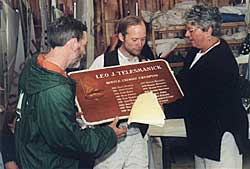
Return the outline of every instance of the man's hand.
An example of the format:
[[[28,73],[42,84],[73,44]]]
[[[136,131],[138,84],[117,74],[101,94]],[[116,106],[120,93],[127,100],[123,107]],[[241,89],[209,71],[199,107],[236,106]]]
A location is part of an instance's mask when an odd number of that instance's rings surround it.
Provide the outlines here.
[[[76,112],[76,118],[81,118],[81,115],[84,115],[83,112]]]
[[[14,161],[10,161],[6,163],[5,164],[5,169],[19,169],[19,168],[15,162]]]
[[[113,129],[116,134],[118,138],[124,136],[126,134],[127,130],[127,128],[126,127],[118,128],[116,127],[117,123],[119,120],[118,116],[116,116],[114,120],[109,126]]]

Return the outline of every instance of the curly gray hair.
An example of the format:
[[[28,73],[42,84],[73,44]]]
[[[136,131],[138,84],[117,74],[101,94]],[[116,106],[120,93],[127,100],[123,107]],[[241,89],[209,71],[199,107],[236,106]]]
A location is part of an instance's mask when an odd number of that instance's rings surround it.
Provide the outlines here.
[[[221,32],[220,31],[220,27],[222,22],[222,18],[221,14],[218,9],[219,8],[206,5],[194,5],[190,10],[186,12],[185,16],[186,22],[186,24],[190,24],[196,26],[200,28],[204,31],[207,31],[209,27],[212,27],[213,31],[212,35],[217,36],[219,36]]]

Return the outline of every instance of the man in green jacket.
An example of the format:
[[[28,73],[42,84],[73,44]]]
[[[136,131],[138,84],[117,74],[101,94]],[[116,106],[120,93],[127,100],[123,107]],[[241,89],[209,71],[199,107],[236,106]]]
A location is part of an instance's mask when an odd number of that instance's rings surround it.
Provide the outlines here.
[[[51,50],[47,53],[42,53],[35,56],[27,62],[20,77],[19,84],[19,100],[17,108],[17,116],[15,136],[16,142],[17,160],[22,169],[77,169],[79,166],[80,157],[85,156],[96,158],[110,151],[117,144],[117,138],[126,133],[126,128],[116,128],[117,118],[108,126],[94,128],[89,128],[81,129],[76,121],[75,94],[75,81],[69,78],[65,72],[66,68],[72,67],[76,67],[80,65],[80,60],[85,53],[85,49],[87,42],[87,27],[79,21],[69,17],[61,17],[50,25],[48,31],[49,42],[51,46]]]

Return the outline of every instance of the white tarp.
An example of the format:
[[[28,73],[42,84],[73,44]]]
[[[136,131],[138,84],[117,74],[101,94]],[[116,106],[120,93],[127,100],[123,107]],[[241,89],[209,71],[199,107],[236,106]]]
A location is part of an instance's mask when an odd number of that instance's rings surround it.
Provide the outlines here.
[[[14,65],[16,53],[17,47],[18,27],[19,28],[18,23],[19,25],[19,18],[18,13],[11,8],[7,3],[3,1],[3,13],[5,17],[6,25],[6,31],[7,49],[7,56],[8,70],[12,70],[12,69]]]
[[[18,42],[16,56],[15,62],[14,69],[12,76],[12,80],[13,78],[11,85],[10,92],[8,100],[8,108],[12,110],[14,110],[16,107],[16,105],[18,97],[18,80],[21,72],[24,66],[25,62],[25,56],[23,40],[23,35],[21,23],[21,19],[19,19],[19,25],[18,38]]]
[[[0,26],[1,24],[0,33],[0,39],[1,43],[0,47],[1,51],[0,54],[1,58],[0,65],[1,63],[0,72],[0,87],[4,89],[4,91],[1,91],[0,100],[0,104],[2,111],[7,105],[10,88],[10,84],[12,81],[12,76],[14,69],[16,54],[17,44],[18,24],[18,13],[9,6],[5,1],[0,1],[2,2],[1,7],[1,21]]]

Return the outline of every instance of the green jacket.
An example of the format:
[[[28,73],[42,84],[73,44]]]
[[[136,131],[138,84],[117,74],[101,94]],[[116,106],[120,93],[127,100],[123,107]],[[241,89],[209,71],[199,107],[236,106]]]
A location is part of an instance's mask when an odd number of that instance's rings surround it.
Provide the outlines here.
[[[71,79],[54,72],[46,70],[37,64],[37,55],[28,61],[19,79],[19,88],[20,96],[23,95],[22,100],[19,96],[19,104],[17,114],[17,119],[15,135],[18,164],[24,169],[77,169],[79,164],[79,159],[82,154],[96,158],[110,151],[117,144],[117,138],[112,128],[108,126],[92,129],[88,128],[84,129],[80,129],[76,121],[75,96],[75,82]]]

